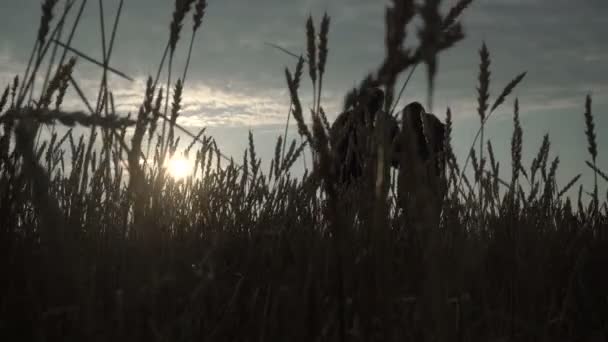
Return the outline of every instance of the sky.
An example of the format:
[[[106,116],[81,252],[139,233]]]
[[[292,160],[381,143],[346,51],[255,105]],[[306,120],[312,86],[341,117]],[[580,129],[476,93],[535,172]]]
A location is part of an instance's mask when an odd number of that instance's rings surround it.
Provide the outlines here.
[[[592,178],[584,164],[588,157],[583,116],[586,94],[592,95],[599,150],[598,165],[608,171],[608,132],[608,35],[602,33],[608,25],[608,1],[602,0],[475,0],[462,17],[466,38],[453,48],[440,55],[433,112],[443,120],[448,106],[452,111],[454,122],[453,145],[462,164],[479,125],[476,107],[476,93],[480,47],[485,40],[491,55],[491,103],[508,82],[521,72],[528,71],[525,79],[488,122],[486,134],[492,141],[498,159],[508,173],[514,98],[519,98],[521,120],[524,132],[524,164],[528,165],[538,150],[544,134],[550,135],[553,156],[561,158],[558,178],[562,185],[579,173],[583,173],[583,182],[588,187]],[[331,18],[328,60],[322,102],[331,121],[338,113],[345,93],[379,65],[383,58],[384,10],[389,1],[377,0],[209,0],[203,24],[196,39],[186,85],[181,123],[195,132],[204,127],[215,137],[221,149],[239,160],[246,145],[248,130],[253,132],[259,156],[268,160],[272,156],[276,139],[283,131],[288,112],[289,100],[284,74],[285,66],[294,69],[296,62],[294,58],[268,46],[264,42],[277,44],[298,54],[305,52],[305,21],[310,14],[318,25],[325,11]],[[169,34],[173,0],[125,0],[110,65],[134,78],[134,83],[111,77],[118,111],[135,113],[142,100],[146,77],[155,73]],[[16,75],[22,73],[37,33],[41,0],[1,0],[0,5],[0,86],[4,87]],[[100,9],[98,1],[89,0],[72,46],[89,55],[101,60]],[[74,75],[88,96],[93,99],[101,77],[100,69],[80,59]],[[412,101],[426,102],[426,85],[424,68],[418,68],[408,86],[400,107]],[[191,19],[188,15],[174,63],[175,73],[181,75],[190,37]],[[115,15],[119,0],[103,0],[107,31]],[[305,108],[310,106],[310,80],[305,77],[302,83]],[[416,21],[408,29],[408,47],[416,44]],[[72,93],[65,105],[70,108],[84,108]],[[445,14],[456,0],[444,0],[441,5]]]

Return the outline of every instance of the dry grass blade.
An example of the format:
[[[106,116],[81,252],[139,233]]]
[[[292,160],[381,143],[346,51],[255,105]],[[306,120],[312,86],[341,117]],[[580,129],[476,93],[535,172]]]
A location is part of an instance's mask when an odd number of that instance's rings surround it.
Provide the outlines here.
[[[102,0],[99,1],[100,11],[101,37],[102,41],[103,63],[103,72],[99,88],[96,110],[96,113],[101,113],[103,105],[107,108],[108,78],[107,73],[109,69],[109,65],[113,52],[114,44],[119,21],[121,16],[124,3],[124,0],[120,0],[114,21],[109,45],[106,50],[105,26],[104,11],[103,12]]]
[[[574,186],[577,181],[581,178],[581,174],[579,174],[576,176],[567,183],[566,186],[564,186],[562,190],[560,190],[557,196],[558,200],[559,199]]]
[[[606,173],[604,172],[592,163],[588,161],[585,161],[586,165],[591,168],[594,172],[607,182],[608,182],[608,173]]]
[[[68,50],[72,51],[72,52],[86,60],[100,67],[104,68],[104,63],[98,61],[91,57],[55,39],[52,40],[52,41]],[[112,67],[108,66],[107,65],[107,70],[123,78],[132,82],[135,81],[130,77],[124,73]]]
[[[95,112],[90,103],[83,92],[80,87],[71,75],[70,75],[69,79],[70,83],[75,90],[76,90],[77,94],[83,103],[87,108],[91,114],[94,114]]]
[[[292,52],[285,48],[277,44],[268,42],[264,42],[264,44],[271,47],[283,52],[288,55],[293,57],[297,59],[301,58],[302,56]],[[306,59],[303,60],[307,63],[308,63],[308,60]]]
[[[523,73],[519,75],[508,84],[507,85],[499,96],[495,101],[491,108],[490,113],[491,113],[499,106],[503,103],[505,99],[513,90],[523,79],[526,76],[527,72],[523,72]]]
[[[192,148],[197,141],[199,141],[202,136],[206,131],[206,128],[202,128],[192,141],[187,147],[185,150],[185,154],[187,157],[189,153]]]

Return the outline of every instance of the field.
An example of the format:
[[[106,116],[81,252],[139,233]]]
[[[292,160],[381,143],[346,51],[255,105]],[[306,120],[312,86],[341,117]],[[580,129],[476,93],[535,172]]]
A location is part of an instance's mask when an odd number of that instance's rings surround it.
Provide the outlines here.
[[[38,33],[27,70],[0,94],[0,335],[1,341],[548,341],[604,341],[608,336],[608,195],[599,190],[608,177],[597,165],[599,157],[591,97],[582,100],[590,161],[579,167],[593,170],[594,179],[575,178],[561,185],[555,180],[560,158],[549,160],[551,141],[546,137],[532,165],[524,165],[518,103],[511,94],[526,74],[517,75],[490,100],[490,53],[484,44],[481,48],[477,102],[480,125],[475,143],[467,160],[457,160],[450,145],[452,119],[449,110],[446,118],[446,183],[438,184],[410,148],[398,155],[405,168],[391,169],[386,157],[388,144],[380,129],[371,131],[363,165],[364,177],[347,188],[339,184],[332,162],[335,158],[321,96],[331,36],[330,16],[305,22],[307,55],[298,57],[295,69],[285,68],[286,87],[292,102],[284,135],[278,139],[270,167],[262,169],[252,136],[241,161],[228,157],[205,131],[192,132],[178,124],[189,65],[173,65],[177,44],[196,44],[196,33],[205,28],[206,0],[176,0],[163,59],[143,90],[140,110],[132,118],[117,112],[108,77],[129,77],[109,64],[121,11],[116,18],[104,18],[103,61],[88,57],[70,45],[70,37],[80,24],[65,25],[66,17],[79,18],[83,0],[44,0]],[[459,0],[445,16],[439,13],[438,2],[429,0],[417,7],[411,0],[391,0],[386,17],[385,57],[371,74],[345,96],[345,110],[357,104],[359,93],[370,86],[382,86],[386,92],[385,110],[392,113],[401,95],[397,77],[424,67],[429,83],[427,104],[432,102],[439,55],[465,38],[459,20],[473,0]],[[499,166],[483,127],[497,108],[514,103],[510,165]],[[98,64],[101,80],[97,99],[87,99],[72,73],[82,63]],[[176,157],[193,159],[195,172],[183,178],[174,177],[170,164]],[[407,50],[403,44],[415,16],[422,21],[417,47]],[[304,79],[313,83],[313,104],[301,104],[299,92]],[[69,88],[81,103],[81,111],[64,111],[62,104]],[[309,168],[302,177],[293,176],[294,167],[306,155]],[[285,141],[289,124],[295,122],[301,138]],[[180,141],[177,136],[190,136],[191,141]]]

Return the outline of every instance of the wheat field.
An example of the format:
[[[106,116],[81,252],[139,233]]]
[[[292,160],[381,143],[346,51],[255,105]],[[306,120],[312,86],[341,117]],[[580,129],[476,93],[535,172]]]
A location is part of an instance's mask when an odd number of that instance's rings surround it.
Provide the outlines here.
[[[176,0],[164,52],[156,74],[148,77],[138,112],[131,117],[117,111],[108,77],[130,78],[109,64],[123,1],[115,18],[104,18],[103,61],[89,57],[58,36],[76,31],[86,0],[43,0],[38,32],[27,69],[4,88],[0,98],[0,335],[1,341],[600,341],[608,338],[608,195],[600,191],[608,176],[598,165],[602,147],[597,144],[591,95],[581,101],[590,161],[579,167],[593,170],[594,179],[575,178],[563,185],[555,180],[560,158],[549,159],[551,145],[548,135],[530,166],[522,161],[523,136],[518,101],[512,92],[527,74],[518,74],[490,99],[490,52],[484,43],[481,48],[476,100],[480,126],[468,158],[458,161],[451,147],[452,113],[447,109],[445,144],[446,174],[443,192],[409,148],[398,156],[405,167],[392,170],[385,156],[389,148],[380,128],[371,132],[361,179],[347,187],[340,185],[331,164],[336,157],[331,145],[330,126],[322,101],[326,61],[331,52],[331,18],[327,15],[304,22],[306,54],[283,73],[291,105],[284,134],[277,139],[270,167],[263,168],[251,133],[241,160],[226,155],[206,131],[193,132],[179,124],[183,90],[188,87],[192,48],[208,14],[206,0]],[[391,0],[386,9],[385,57],[357,88],[345,92],[344,110],[357,106],[358,95],[369,87],[383,87],[385,94],[384,111],[394,113],[403,88],[398,79],[417,67],[425,68],[428,81],[428,103],[432,103],[439,55],[465,38],[460,20],[473,0],[458,0],[446,14],[439,13],[438,1]],[[497,108],[513,105],[510,166],[500,168],[483,128]],[[73,72],[83,63],[97,64],[101,81],[96,99],[86,98]],[[405,49],[406,29],[418,17],[421,21],[420,40],[415,48]],[[193,173],[174,178],[171,161],[177,158],[192,160]],[[303,77],[312,83],[313,103],[301,103]],[[184,66],[174,62],[177,45],[186,43],[189,51]],[[80,111],[63,110],[64,97],[71,93],[80,104]],[[294,165],[308,157],[308,168],[302,177],[293,176]],[[298,138],[285,139],[294,121]]]

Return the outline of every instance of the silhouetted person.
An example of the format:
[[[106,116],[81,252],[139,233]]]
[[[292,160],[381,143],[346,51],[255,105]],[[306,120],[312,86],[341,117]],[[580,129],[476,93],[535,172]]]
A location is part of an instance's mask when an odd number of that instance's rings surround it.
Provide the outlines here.
[[[434,171],[436,176],[440,176],[444,174],[445,160],[444,148],[445,140],[445,126],[434,114],[426,113],[422,105],[417,102],[412,102],[405,107],[402,112],[402,128],[405,129],[405,124],[410,125],[410,129],[406,130],[405,134],[412,132],[416,135],[415,139],[416,143],[416,157],[424,163],[429,163],[431,157],[435,159]],[[399,143],[396,147],[400,150]]]
[[[444,150],[445,132],[445,125],[432,114],[426,113],[423,107],[416,101],[406,106],[402,112],[402,130],[397,147],[401,163],[407,165],[400,165],[397,187],[397,205],[408,213],[409,218],[427,228],[439,226],[444,197],[447,190],[447,182],[445,172],[445,154]]]
[[[390,147],[390,165],[399,168],[403,141],[399,136],[401,131],[398,120],[381,110],[384,102],[384,92],[377,88],[370,88],[360,95],[358,102],[354,108],[339,115],[331,127],[330,138],[334,159],[334,165],[339,183],[348,184],[362,176],[365,154],[368,150],[366,145],[381,114],[385,120],[385,132],[388,136]],[[424,163],[427,168],[431,158],[435,158],[435,175],[439,177],[443,175],[444,158],[443,154],[444,136],[445,129],[444,124],[432,114],[426,113],[423,107],[417,102],[413,102],[405,107],[399,119],[409,125],[406,134],[413,132],[416,143],[416,151],[415,162]],[[423,120],[424,118],[427,130],[423,129]]]
[[[391,141],[398,135],[399,129],[397,120],[388,115],[381,110],[384,103],[384,92],[377,88],[368,88],[360,94],[354,108],[340,114],[333,123],[330,132],[330,141],[334,158],[334,168],[336,172],[339,183],[348,184],[362,176],[363,170],[363,164],[367,148],[366,144],[373,133],[378,117],[382,114],[386,120],[386,129]],[[394,157],[391,161],[393,166],[397,166],[398,161]]]

